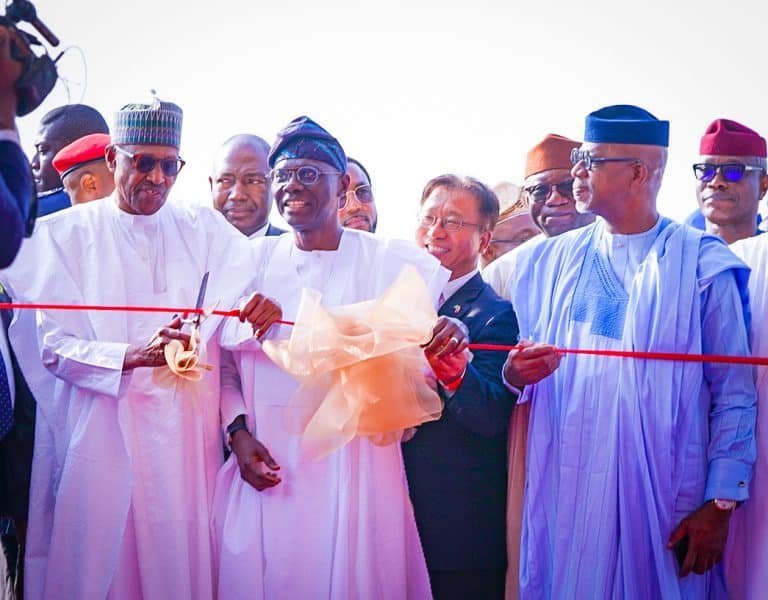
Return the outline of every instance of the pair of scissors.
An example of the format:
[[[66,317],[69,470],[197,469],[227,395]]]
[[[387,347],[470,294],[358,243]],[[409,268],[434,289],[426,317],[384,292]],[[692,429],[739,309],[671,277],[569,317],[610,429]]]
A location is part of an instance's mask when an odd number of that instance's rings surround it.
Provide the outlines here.
[[[195,306],[196,311],[201,311],[205,297],[209,275],[207,271],[202,278]],[[203,312],[196,312],[182,319],[182,324],[191,326],[193,325],[197,328],[200,324],[203,316]]]

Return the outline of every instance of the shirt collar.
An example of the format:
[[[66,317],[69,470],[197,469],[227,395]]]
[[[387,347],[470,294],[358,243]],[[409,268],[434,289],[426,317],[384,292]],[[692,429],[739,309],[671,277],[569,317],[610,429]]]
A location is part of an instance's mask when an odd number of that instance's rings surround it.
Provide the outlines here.
[[[452,280],[448,281],[445,286],[442,294],[445,302],[473,277],[479,272],[477,268],[464,275]]]

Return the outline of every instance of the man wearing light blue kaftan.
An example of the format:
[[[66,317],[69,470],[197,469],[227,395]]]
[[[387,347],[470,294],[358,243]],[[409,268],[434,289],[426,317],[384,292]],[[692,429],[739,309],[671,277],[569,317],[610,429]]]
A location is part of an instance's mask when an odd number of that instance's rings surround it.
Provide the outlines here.
[[[714,499],[746,501],[754,458],[755,388],[751,366],[566,354],[553,374],[525,389],[521,402],[531,402],[520,568],[521,598],[705,598],[722,590],[720,566],[684,578],[668,539],[681,521]],[[749,319],[746,285],[749,270],[718,239],[659,216],[649,230],[628,234],[610,233],[610,214],[591,225],[522,249],[517,254],[512,301],[519,320],[521,337],[566,348],[671,352],[675,353],[749,355],[745,324]],[[629,179],[642,170],[612,162]]]

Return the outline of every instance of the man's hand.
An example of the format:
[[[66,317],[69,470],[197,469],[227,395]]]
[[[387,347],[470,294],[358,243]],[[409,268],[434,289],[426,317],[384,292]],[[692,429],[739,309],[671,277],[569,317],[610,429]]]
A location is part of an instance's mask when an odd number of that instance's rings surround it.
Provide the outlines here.
[[[462,322],[456,319],[444,316],[440,316],[433,330],[433,337],[424,349],[425,355],[437,378],[442,384],[449,384],[455,382],[465,371],[469,358],[468,352],[463,351],[467,348],[469,341],[468,330]]]
[[[282,318],[282,310],[280,306],[277,302],[258,293],[254,292],[241,307],[239,316],[240,322],[250,321],[255,336],[260,339],[273,324]]]
[[[253,487],[259,491],[278,485],[282,479],[274,472],[281,468],[271,456],[266,447],[245,430],[238,430],[232,436],[230,446],[236,457],[239,466],[241,477]],[[262,465],[266,466],[270,471],[263,471]]]
[[[560,364],[561,356],[557,351],[556,347],[548,344],[536,343],[526,340],[521,340],[518,345],[524,349],[510,351],[503,367],[504,379],[513,386],[520,387],[536,383],[551,374]]]
[[[139,367],[155,367],[167,365],[164,353],[165,346],[172,340],[179,340],[187,349],[190,341],[190,335],[180,330],[182,323],[181,318],[176,316],[168,325],[158,330],[150,340],[145,345],[131,345],[126,352],[123,365],[123,372]]]
[[[703,574],[721,562],[728,534],[731,511],[720,510],[713,502],[706,502],[703,506],[683,519],[670,537],[667,546],[670,550],[676,544],[688,536],[689,540],[687,553],[680,569],[680,577],[685,577],[692,571],[697,574]]]

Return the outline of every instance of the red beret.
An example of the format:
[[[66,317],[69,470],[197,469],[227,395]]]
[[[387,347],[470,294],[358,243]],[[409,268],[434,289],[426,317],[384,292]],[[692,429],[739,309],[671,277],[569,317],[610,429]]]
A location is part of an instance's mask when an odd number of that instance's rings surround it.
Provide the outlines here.
[[[543,171],[554,169],[571,169],[570,154],[572,149],[580,147],[581,142],[574,140],[555,134],[549,134],[528,152],[526,159],[525,172],[524,176],[525,178]]]
[[[105,149],[110,143],[110,135],[102,133],[95,133],[84,136],[78,139],[61,149],[54,157],[52,163],[54,167],[58,172],[61,177],[84,164],[95,161],[100,159],[104,160],[105,154]]]
[[[735,121],[724,119],[717,119],[709,125],[700,143],[700,155],[743,156],[766,157],[766,140],[753,130]]]

